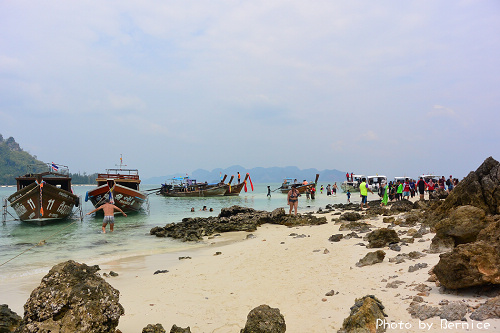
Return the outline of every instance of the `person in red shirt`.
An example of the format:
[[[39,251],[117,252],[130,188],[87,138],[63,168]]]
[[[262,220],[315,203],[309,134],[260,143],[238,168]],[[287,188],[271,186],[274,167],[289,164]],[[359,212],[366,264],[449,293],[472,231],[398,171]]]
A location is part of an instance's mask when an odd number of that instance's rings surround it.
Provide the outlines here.
[[[433,193],[435,188],[435,184],[432,179],[430,179],[428,184],[427,187],[429,194],[429,199],[431,198],[431,194]]]
[[[405,181],[403,185],[403,200],[405,197],[409,200],[410,196],[410,183],[408,178],[405,178]]]

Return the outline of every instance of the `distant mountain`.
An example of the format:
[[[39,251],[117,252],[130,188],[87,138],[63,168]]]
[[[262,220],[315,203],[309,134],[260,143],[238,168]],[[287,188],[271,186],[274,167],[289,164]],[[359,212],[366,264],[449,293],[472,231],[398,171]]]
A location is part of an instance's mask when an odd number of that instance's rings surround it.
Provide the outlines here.
[[[9,137],[6,141],[0,133],[0,185],[16,185],[16,181],[15,178],[20,176],[26,174],[28,165],[40,165],[45,163],[38,160],[36,156],[33,156],[27,152],[23,151],[23,150],[13,137]],[[94,184],[98,174],[74,174],[70,173],[70,177],[72,177],[72,184]]]
[[[259,167],[248,169],[238,165],[223,169],[219,168],[209,171],[202,169],[198,169],[189,174],[189,177],[198,181],[202,182],[206,181],[210,183],[219,181],[221,176],[228,175],[226,182],[230,180],[231,175],[235,176],[233,182],[237,182],[237,172],[240,172],[242,181],[246,173],[250,174],[252,182],[257,183],[282,183],[284,178],[293,178],[299,181],[305,180],[310,181],[314,181],[316,174],[320,174],[318,183],[330,183],[343,181],[345,177],[345,171],[334,170],[324,170],[320,171],[313,168],[301,170],[295,166],[281,167],[273,167],[267,168]],[[175,174],[158,177],[152,177],[142,181],[146,184],[161,184],[166,182],[175,177],[182,177],[187,175],[179,173]]]
[[[0,133],[0,184],[7,185],[12,185],[16,184],[16,179],[14,178],[26,173],[26,166],[29,164],[34,164],[41,163],[37,158],[22,150],[20,146],[13,137],[9,137],[6,141]]]

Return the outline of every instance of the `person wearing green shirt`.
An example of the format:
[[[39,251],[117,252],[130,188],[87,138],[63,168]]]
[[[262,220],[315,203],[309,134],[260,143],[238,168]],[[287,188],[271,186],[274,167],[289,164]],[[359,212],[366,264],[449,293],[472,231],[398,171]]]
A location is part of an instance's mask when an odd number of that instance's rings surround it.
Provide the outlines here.
[[[398,201],[402,199],[403,191],[403,184],[399,181],[398,180],[397,195],[397,199]]]
[[[360,206],[362,210],[363,208],[363,204],[366,204],[367,209],[368,208],[367,203],[367,197],[368,191],[372,193],[373,195],[373,191],[371,190],[366,182],[366,178],[362,178],[362,181],[359,187],[360,191],[361,198],[361,202]]]

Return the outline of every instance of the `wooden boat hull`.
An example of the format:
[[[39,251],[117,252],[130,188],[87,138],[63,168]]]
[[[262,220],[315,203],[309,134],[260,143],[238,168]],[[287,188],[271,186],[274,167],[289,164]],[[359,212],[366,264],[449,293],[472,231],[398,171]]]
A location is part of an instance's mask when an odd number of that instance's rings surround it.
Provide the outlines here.
[[[111,190],[108,184],[103,185],[98,187],[93,190],[89,191],[87,195],[89,200],[91,201],[95,208],[97,208],[105,203],[104,199],[107,198],[109,192],[111,192],[114,201],[114,205],[118,207],[124,211],[124,212],[139,211],[146,200],[148,196],[142,192],[120,185],[115,183]]]
[[[242,190],[245,184],[244,181],[243,183],[232,185],[229,188],[229,185],[224,195],[225,196],[238,196]]]
[[[42,188],[38,183],[34,182],[16,192],[8,198],[9,201],[21,221],[35,222],[41,225],[45,224],[51,220],[59,220],[67,218],[73,212],[73,208],[79,204],[79,198],[72,193],[47,183],[43,183]]]
[[[302,194],[306,192],[306,190],[312,188],[314,184],[312,182],[311,184],[303,185],[299,185],[296,187],[300,194]],[[289,187],[283,188],[281,188],[281,192],[284,193],[288,193],[291,189],[292,188],[290,185]]]
[[[173,190],[168,190],[164,188],[160,189],[160,194],[167,197],[205,197],[222,196],[226,193],[228,185],[224,185],[222,186],[218,186],[204,189],[200,188],[198,190],[186,191],[182,191],[182,189],[178,189],[174,188]]]

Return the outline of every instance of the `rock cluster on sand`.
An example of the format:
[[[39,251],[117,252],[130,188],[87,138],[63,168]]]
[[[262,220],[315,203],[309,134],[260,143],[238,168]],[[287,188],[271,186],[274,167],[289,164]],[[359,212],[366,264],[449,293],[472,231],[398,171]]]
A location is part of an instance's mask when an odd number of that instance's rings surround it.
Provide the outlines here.
[[[475,171],[471,173],[453,189],[449,196],[430,212],[426,218],[426,222],[436,229],[436,235],[432,241],[431,250],[435,252],[446,250],[451,250],[440,255],[440,261],[434,268],[434,272],[442,285],[447,288],[456,289],[492,284],[500,286],[500,163],[490,157]]]
[[[473,314],[471,314],[470,318],[474,320],[479,320],[477,321],[485,320],[491,318],[500,318],[500,296],[491,299],[482,304],[479,308],[475,310]]]
[[[158,323],[154,325],[150,324],[149,324],[145,327],[142,329],[142,333],[166,333],[166,331],[161,324]],[[178,326],[174,324],[169,332],[170,333],[191,333],[190,327],[184,328],[178,327]]]
[[[81,333],[115,332],[120,316],[124,315],[124,310],[119,301],[119,291],[115,289],[97,274],[99,266],[88,266],[71,260],[56,265],[43,278],[39,287],[34,290],[24,307],[24,317],[20,325],[15,332],[19,333],[38,332],[69,333],[83,332]]]
[[[246,231],[251,232],[256,230],[258,226],[266,223],[290,226],[309,225],[316,225],[328,223],[325,217],[316,217],[308,214],[294,216],[286,215],[283,208],[278,208],[271,212],[260,211],[245,207],[237,206],[233,206],[228,208],[222,208],[220,213],[217,217],[197,218],[186,218],[178,223],[170,223],[163,227],[155,227],[151,229],[150,234],[159,237],[170,237],[187,241],[197,241],[202,240],[204,236],[209,236],[217,233],[235,231]]]

